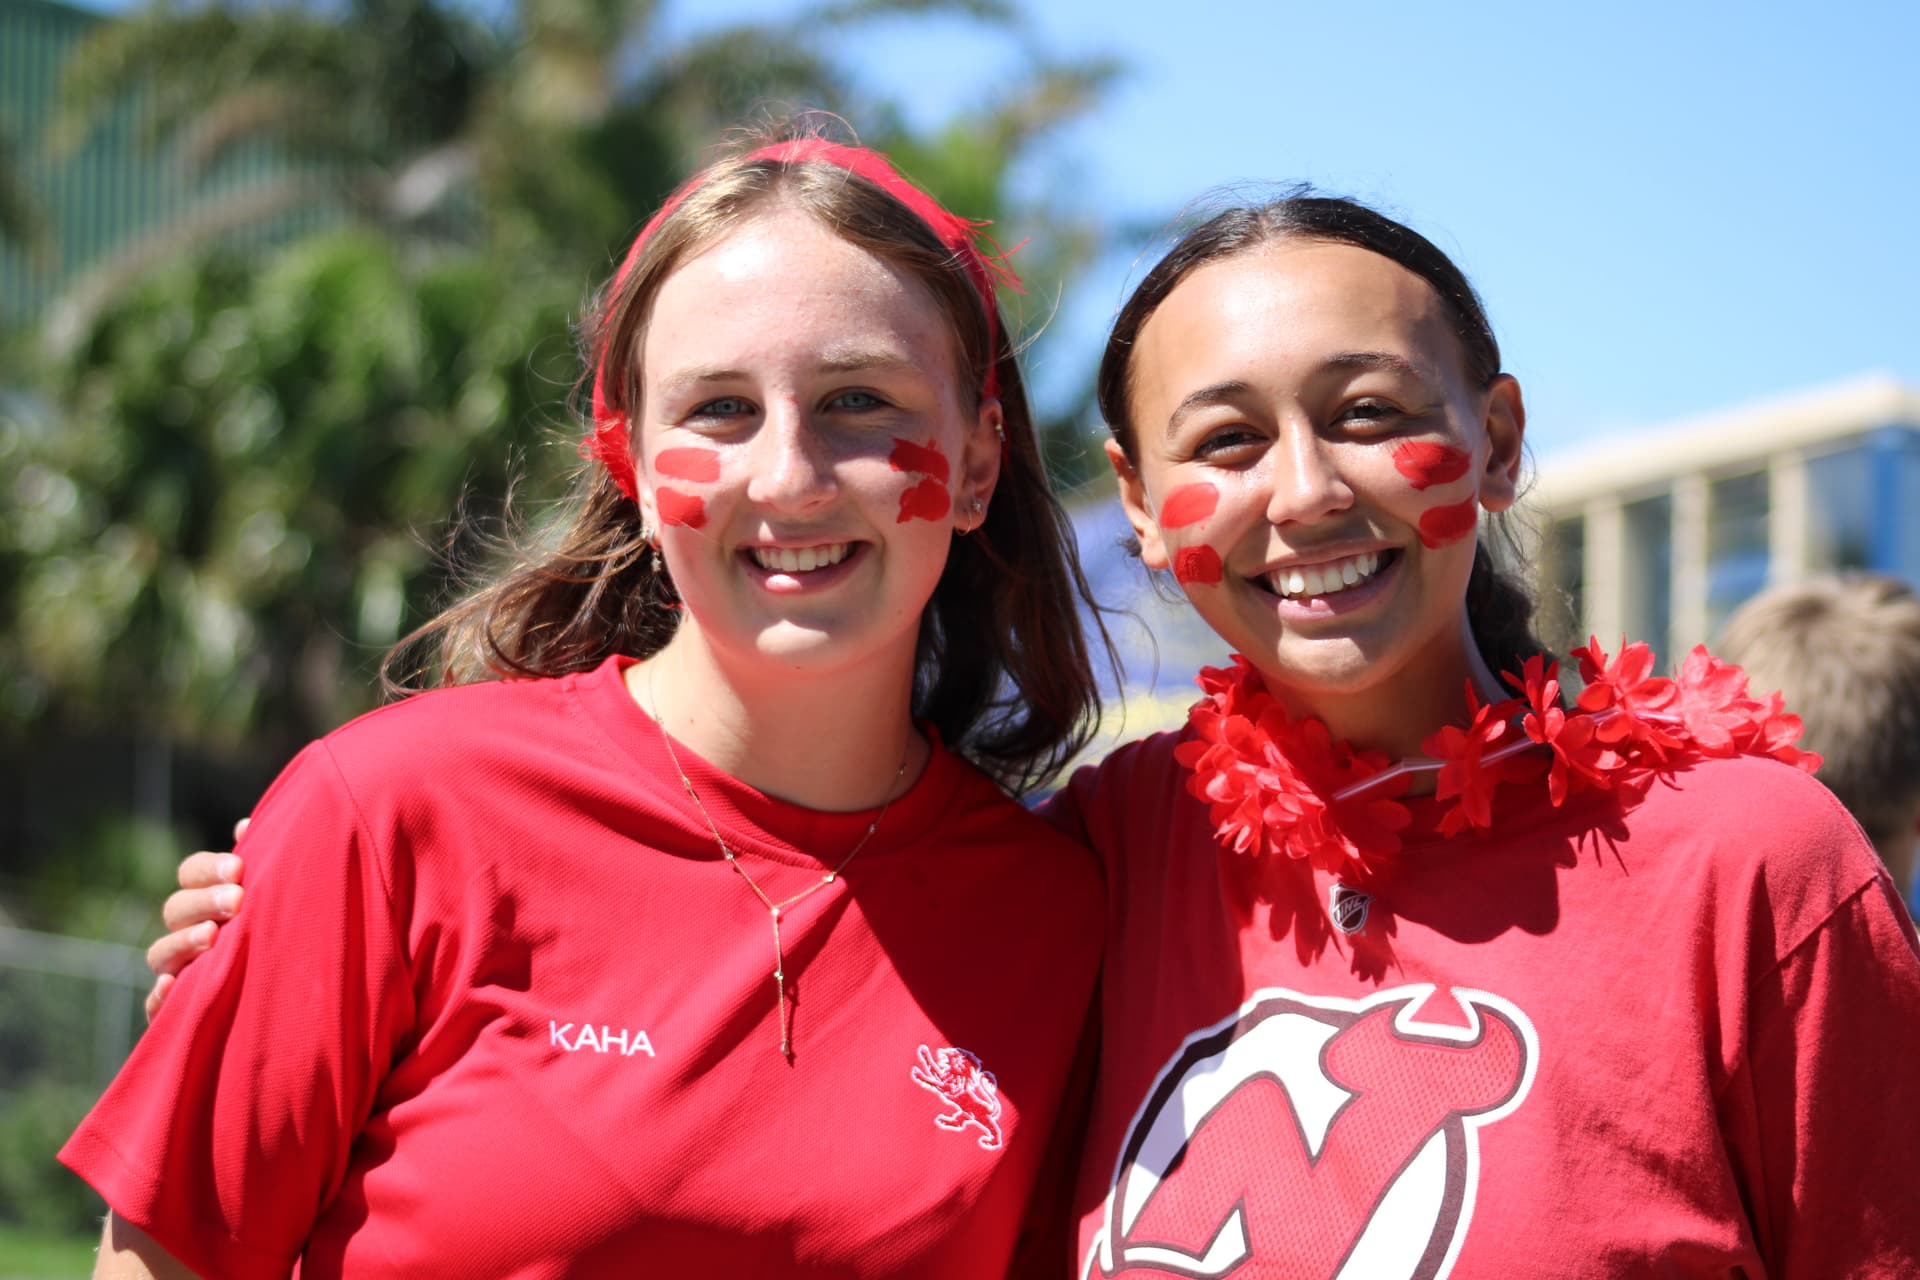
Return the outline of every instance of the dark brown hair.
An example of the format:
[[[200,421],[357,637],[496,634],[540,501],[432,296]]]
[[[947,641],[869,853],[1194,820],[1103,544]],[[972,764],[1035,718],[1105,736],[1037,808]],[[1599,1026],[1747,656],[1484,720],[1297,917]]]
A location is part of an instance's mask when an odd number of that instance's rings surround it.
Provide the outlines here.
[[[1469,383],[1484,389],[1502,372],[1498,344],[1479,297],[1460,269],[1423,235],[1353,200],[1312,194],[1302,188],[1267,203],[1227,208],[1187,232],[1144,278],[1117,314],[1099,369],[1096,392],[1104,420],[1130,461],[1137,461],[1137,443],[1131,413],[1131,357],[1142,327],[1175,288],[1198,267],[1287,239],[1349,244],[1379,254],[1423,278],[1441,298],[1449,325],[1460,342]],[[1516,538],[1504,520],[1495,519],[1478,545],[1466,594],[1467,609],[1476,644],[1493,672],[1518,671],[1526,658],[1547,652],[1531,629],[1535,602],[1526,586],[1495,563],[1524,564]]]
[[[931,723],[945,742],[1014,792],[1040,785],[1085,744],[1098,723],[1099,699],[1076,604],[1084,604],[1111,661],[1116,661],[1077,558],[1070,523],[1049,489],[1021,376],[1004,322],[990,332],[985,302],[957,259],[918,216],[871,181],[824,161],[789,162],[747,155],[770,139],[747,139],[734,157],[714,163],[652,234],[621,278],[594,301],[580,336],[586,353],[610,352],[607,407],[629,415],[640,396],[639,354],[657,290],[689,254],[758,216],[809,217],[923,284],[948,321],[964,383],[978,390],[989,366],[997,368],[1005,438],[999,482],[982,527],[951,545],[947,564],[921,619],[914,689],[914,715]],[[603,468],[583,468],[548,538],[512,548],[509,567],[395,645],[381,671],[391,691],[417,688],[405,665],[419,652],[434,683],[549,676],[591,669],[613,653],[649,657],[676,631],[678,602],[663,566],[643,538],[640,513]]]

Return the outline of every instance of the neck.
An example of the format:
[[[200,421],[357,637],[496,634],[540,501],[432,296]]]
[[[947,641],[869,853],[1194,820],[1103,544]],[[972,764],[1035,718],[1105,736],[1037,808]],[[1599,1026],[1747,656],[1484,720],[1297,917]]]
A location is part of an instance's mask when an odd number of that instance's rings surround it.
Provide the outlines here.
[[[1397,759],[1423,757],[1422,741],[1447,724],[1464,724],[1467,718],[1464,689],[1469,679],[1482,701],[1496,701],[1512,694],[1489,668],[1472,637],[1470,624],[1463,611],[1455,641],[1431,661],[1407,665],[1386,682],[1353,693],[1317,692],[1309,697],[1278,686],[1270,686],[1292,716],[1311,716],[1324,722],[1333,735],[1359,748],[1380,750]]]
[[[732,662],[703,642],[696,628],[683,625],[672,641],[654,657],[627,670],[628,691],[668,734],[722,771],[764,793],[812,809],[847,812],[877,807],[912,784],[931,754],[911,721],[912,653],[906,651],[903,662],[868,662],[846,671],[796,672],[769,662]],[[908,761],[904,780],[898,775],[902,760]]]

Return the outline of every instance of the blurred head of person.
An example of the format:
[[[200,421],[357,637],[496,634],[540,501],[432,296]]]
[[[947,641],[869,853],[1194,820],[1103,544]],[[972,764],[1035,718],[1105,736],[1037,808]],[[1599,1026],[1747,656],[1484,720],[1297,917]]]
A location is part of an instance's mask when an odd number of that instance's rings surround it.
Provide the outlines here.
[[[1880,575],[1851,574],[1819,577],[1770,589],[1748,601],[1729,619],[1719,645],[1721,656],[1746,668],[1755,692],[1780,691],[1788,709],[1805,723],[1799,746],[1818,752],[1824,760],[1816,776],[1834,792],[1871,839],[1903,895],[1911,892],[1920,834],[1920,596],[1904,581]]]

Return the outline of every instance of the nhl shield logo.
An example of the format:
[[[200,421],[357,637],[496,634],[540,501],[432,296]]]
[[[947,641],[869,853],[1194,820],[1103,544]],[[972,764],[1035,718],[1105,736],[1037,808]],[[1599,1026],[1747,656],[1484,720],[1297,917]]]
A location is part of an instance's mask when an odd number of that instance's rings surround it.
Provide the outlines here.
[[[1365,930],[1373,897],[1368,893],[1335,881],[1329,888],[1329,913],[1332,924],[1343,934],[1354,935]]]

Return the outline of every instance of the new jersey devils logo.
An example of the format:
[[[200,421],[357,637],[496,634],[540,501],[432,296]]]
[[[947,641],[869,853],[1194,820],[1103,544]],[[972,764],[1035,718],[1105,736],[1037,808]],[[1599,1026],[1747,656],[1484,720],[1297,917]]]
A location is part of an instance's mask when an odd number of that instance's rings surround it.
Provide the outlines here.
[[[934,1051],[922,1044],[919,1048],[919,1065],[910,1070],[913,1080],[941,1098],[953,1110],[935,1117],[934,1123],[942,1129],[962,1131],[971,1125],[981,1130],[977,1145],[984,1149],[997,1149],[1004,1139],[999,1123],[1001,1108],[995,1076],[982,1068],[979,1057],[965,1050],[947,1046]]]
[[[1420,1020],[1431,997],[1434,1017],[1450,998],[1423,984],[1384,991],[1362,1001],[1315,998],[1280,989],[1259,991],[1238,1013],[1188,1037],[1154,1082],[1123,1143],[1099,1231],[1086,1260],[1083,1275],[1146,1277],[1440,1280],[1453,1268],[1471,1218],[1478,1176],[1478,1130],[1518,1108],[1530,1088],[1537,1064],[1537,1038],[1529,1020],[1513,1004],[1487,993],[1454,988],[1450,993],[1467,1023]]]

